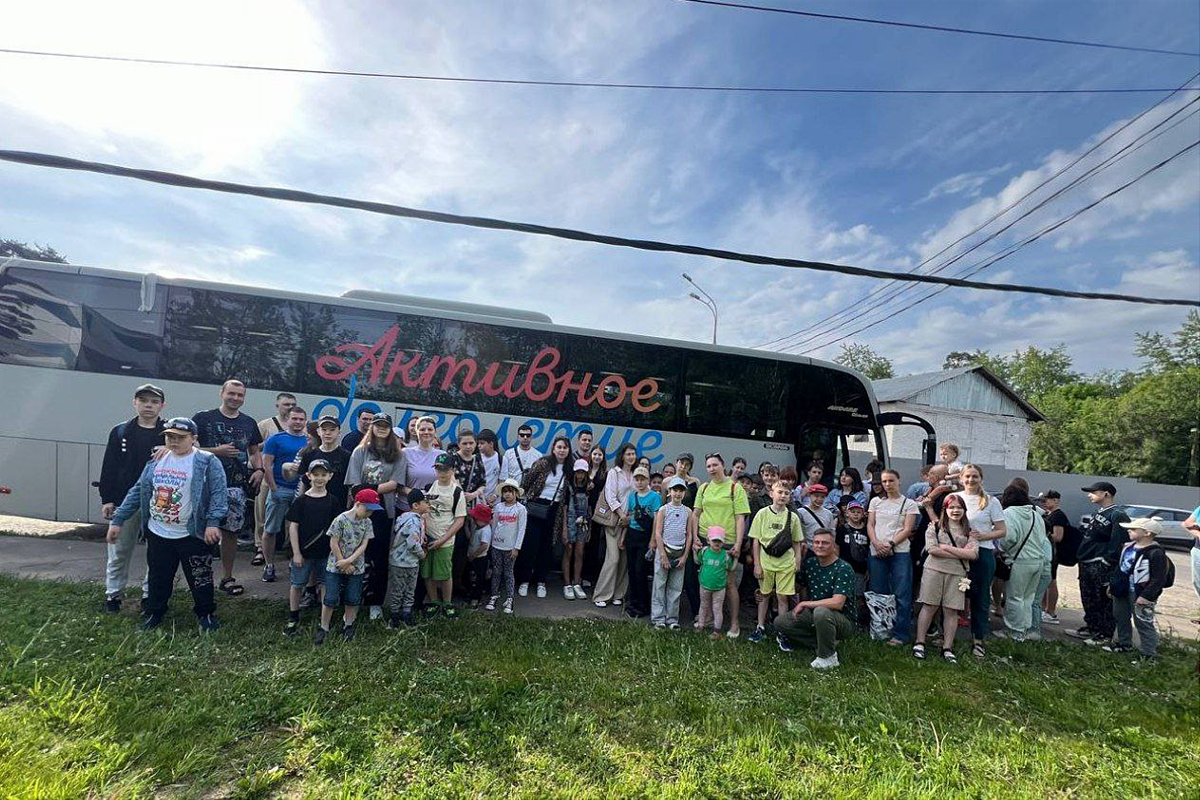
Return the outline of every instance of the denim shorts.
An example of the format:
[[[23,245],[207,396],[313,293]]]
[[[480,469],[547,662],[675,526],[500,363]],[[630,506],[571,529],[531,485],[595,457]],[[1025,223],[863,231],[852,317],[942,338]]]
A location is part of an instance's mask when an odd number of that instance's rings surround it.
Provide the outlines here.
[[[365,574],[348,575],[333,571],[326,571],[324,580],[325,590],[323,602],[325,606],[335,608],[344,603],[348,606],[360,606],[362,601],[363,587]]]
[[[269,492],[266,501],[264,521],[264,532],[273,535],[281,533],[285,522],[285,518],[294,498],[296,493],[295,489],[281,489]]]
[[[302,566],[298,567],[293,562],[289,562],[290,585],[295,588],[302,588],[307,586],[310,577],[315,576],[316,584],[324,584],[326,580],[326,557],[318,558],[305,558]]]

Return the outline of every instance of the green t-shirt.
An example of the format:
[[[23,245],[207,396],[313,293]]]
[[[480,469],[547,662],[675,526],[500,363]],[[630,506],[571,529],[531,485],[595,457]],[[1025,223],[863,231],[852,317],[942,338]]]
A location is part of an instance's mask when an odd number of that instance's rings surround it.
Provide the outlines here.
[[[424,493],[430,505],[430,511],[426,523],[426,542],[431,543],[445,535],[454,521],[467,515],[467,505],[463,490],[455,483],[445,486],[435,481]],[[456,538],[452,537],[438,548],[454,547]],[[457,493],[457,504],[453,503]]]
[[[727,478],[721,483],[710,482],[703,485],[698,492],[694,509],[701,514],[699,521],[699,533],[703,541],[707,539],[707,531],[710,526],[720,526],[726,530],[725,544],[731,547],[735,544],[737,534],[736,515],[750,515],[749,503],[743,486]]]
[[[719,591],[727,588],[727,580],[728,572],[734,563],[732,555],[728,551],[722,550],[714,551],[707,546],[699,552],[697,557],[699,565],[699,583],[702,588],[711,591]]]
[[[794,545],[803,539],[803,529],[798,515],[786,507],[783,512],[776,514],[771,506],[760,510],[754,517],[750,527],[749,537],[760,542],[760,562],[764,570],[777,572],[795,569],[795,552],[790,549],[780,556],[774,557],[767,553],[766,548],[785,527],[787,519],[791,516],[791,539]]]
[[[822,566],[816,556],[804,559],[800,584],[808,588],[807,600],[826,600],[838,594],[845,595],[848,601],[854,597],[856,584],[853,569],[847,562],[839,558],[827,566]]]

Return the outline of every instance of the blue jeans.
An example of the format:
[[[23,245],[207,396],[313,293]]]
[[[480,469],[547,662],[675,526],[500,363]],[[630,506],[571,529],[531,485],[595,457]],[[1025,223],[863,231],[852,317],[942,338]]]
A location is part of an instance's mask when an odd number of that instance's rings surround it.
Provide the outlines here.
[[[870,554],[868,561],[870,591],[881,594],[893,594],[896,598],[896,616],[891,637],[901,641],[908,641],[912,619],[912,589],[913,573],[910,553],[895,553],[885,559]]]
[[[343,598],[346,606],[356,607],[362,604],[364,573],[349,575],[334,571],[327,570],[325,574],[325,593],[323,601],[324,605],[334,609],[343,603]]]
[[[971,583],[969,592],[970,624],[973,639],[981,642],[990,634],[990,617],[991,587],[995,574],[995,559],[994,550],[981,548],[978,551],[978,558],[970,563],[969,576]]]

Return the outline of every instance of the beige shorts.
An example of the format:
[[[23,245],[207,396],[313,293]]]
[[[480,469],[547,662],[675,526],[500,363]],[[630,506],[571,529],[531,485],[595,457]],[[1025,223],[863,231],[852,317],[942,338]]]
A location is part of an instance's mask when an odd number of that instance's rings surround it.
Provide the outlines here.
[[[939,606],[954,610],[963,610],[965,606],[965,593],[957,587],[964,576],[939,572],[926,568],[923,572],[919,591],[918,602],[932,606]]]

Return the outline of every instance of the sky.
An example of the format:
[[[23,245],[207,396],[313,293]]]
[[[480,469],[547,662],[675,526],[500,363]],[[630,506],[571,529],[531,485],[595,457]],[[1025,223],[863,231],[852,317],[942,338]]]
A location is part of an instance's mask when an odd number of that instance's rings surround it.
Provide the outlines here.
[[[942,251],[1166,95],[920,96],[745,94],[471,85],[103,63],[0,54],[0,149],[32,150],[215,179],[273,185],[444,211],[906,272],[931,270],[978,239]],[[712,334],[710,311],[690,297],[685,271],[718,302],[720,343],[751,347],[792,334],[840,311],[816,336],[785,339],[788,351],[833,360],[844,343],[862,342],[893,361],[898,374],[938,369],[948,351],[1066,345],[1078,370],[1137,367],[1134,333],[1177,329],[1185,309],[951,289],[901,311],[930,290],[831,274],[630,250],[147,184],[123,179],[0,163],[0,237],[51,245],[74,263],[332,295],[359,288],[536,310],[571,326],[704,341]],[[937,33],[709,7],[665,0],[413,0],[405,3],[209,2],[195,15],[172,4],[43,2],[5,7],[0,46],[143,57],[453,76],[686,84],[906,88],[1178,87],[1200,70],[1200,59]],[[1195,150],[975,277],[984,280],[1200,299],[1200,157]],[[1200,12],[1194,2],[852,2],[773,0],[778,6],[980,29],[1193,51],[1200,50]],[[1200,138],[1200,115],[1191,118],[1017,222],[1004,234],[946,269],[951,275],[1081,208]],[[1171,98],[987,229],[991,233],[1171,113],[1184,120],[1194,93]]]

